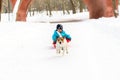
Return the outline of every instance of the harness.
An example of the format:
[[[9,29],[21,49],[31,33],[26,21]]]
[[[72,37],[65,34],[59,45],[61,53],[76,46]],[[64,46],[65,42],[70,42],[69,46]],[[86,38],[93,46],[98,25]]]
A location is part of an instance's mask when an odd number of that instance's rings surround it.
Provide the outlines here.
[[[60,33],[60,32],[57,31],[58,34],[61,38],[62,36]]]

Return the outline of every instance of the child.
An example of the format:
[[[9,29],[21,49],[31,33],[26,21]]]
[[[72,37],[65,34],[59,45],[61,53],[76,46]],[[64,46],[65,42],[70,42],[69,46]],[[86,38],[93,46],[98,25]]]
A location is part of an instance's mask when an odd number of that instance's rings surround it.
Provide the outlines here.
[[[63,30],[63,26],[61,24],[57,24],[56,29],[53,34],[52,36],[53,44],[54,48],[56,48],[56,41],[58,37],[65,37],[68,43],[69,42],[71,41],[71,36],[64,32],[66,31]]]

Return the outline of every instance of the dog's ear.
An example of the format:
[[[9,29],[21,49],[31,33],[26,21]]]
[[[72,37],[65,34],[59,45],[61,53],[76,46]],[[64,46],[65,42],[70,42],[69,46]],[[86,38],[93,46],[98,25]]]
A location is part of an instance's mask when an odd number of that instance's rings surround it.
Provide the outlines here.
[[[60,38],[63,40],[61,41],[64,41],[64,37]]]
[[[62,37],[65,39],[67,37]]]

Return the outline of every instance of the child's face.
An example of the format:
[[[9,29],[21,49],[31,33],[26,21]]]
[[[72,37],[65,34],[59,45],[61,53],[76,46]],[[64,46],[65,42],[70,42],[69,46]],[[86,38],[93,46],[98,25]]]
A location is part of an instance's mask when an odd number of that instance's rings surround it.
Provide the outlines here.
[[[60,32],[63,30],[59,29],[56,31]]]

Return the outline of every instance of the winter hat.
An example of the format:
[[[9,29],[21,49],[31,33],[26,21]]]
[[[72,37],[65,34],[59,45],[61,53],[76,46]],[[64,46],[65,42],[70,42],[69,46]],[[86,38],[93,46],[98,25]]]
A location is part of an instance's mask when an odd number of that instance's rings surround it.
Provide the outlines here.
[[[59,29],[63,30],[63,25],[59,24],[57,24],[56,29],[57,30]]]

